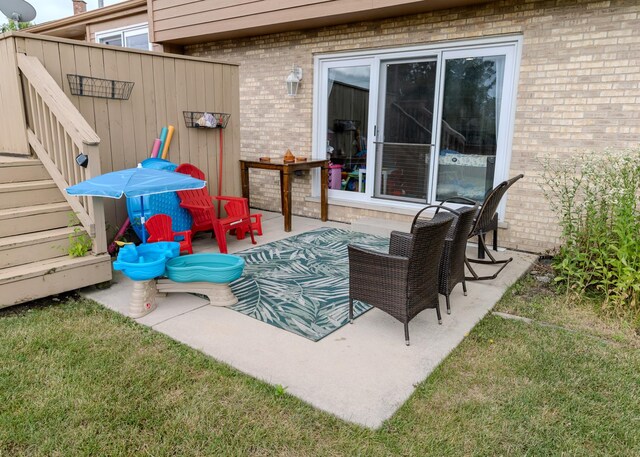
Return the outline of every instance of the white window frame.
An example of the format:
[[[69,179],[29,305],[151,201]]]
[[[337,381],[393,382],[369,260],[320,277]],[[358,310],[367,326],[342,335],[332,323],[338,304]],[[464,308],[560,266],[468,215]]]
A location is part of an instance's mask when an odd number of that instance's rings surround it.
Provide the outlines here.
[[[327,121],[326,117],[327,103],[326,82],[328,75],[327,67],[341,62],[345,66],[358,59],[371,61],[371,89],[370,110],[374,117],[370,117],[370,123],[377,124],[380,69],[381,61],[420,59],[436,55],[440,64],[444,63],[443,54],[448,57],[456,54],[456,51],[466,51],[473,50],[480,53],[483,48],[504,47],[512,46],[513,67],[505,66],[505,80],[501,113],[501,124],[499,130],[501,139],[502,159],[495,164],[494,185],[508,178],[513,140],[516,108],[516,95],[521,59],[523,38],[520,34],[469,40],[450,41],[435,44],[316,55],[314,61],[312,144],[312,155],[314,159],[326,160],[326,133]],[[421,208],[425,203],[417,203],[373,198],[373,186],[369,185],[364,193],[356,192],[330,191],[330,199],[335,199],[348,206],[369,208],[378,206],[382,209],[394,208],[408,210]],[[436,85],[437,110],[441,111],[440,87],[445,65],[441,65]],[[320,194],[320,173],[314,173],[312,181],[312,195],[317,198]],[[499,219],[503,220],[506,203],[503,199],[498,211]],[[435,180],[430,178],[430,197],[435,198]],[[371,148],[376,140],[371,130],[368,136],[368,147]],[[367,170],[376,169],[368,163],[373,160],[374,153],[367,157]],[[440,132],[438,128],[434,144],[438,144]],[[431,170],[437,171],[437,163]]]
[[[361,58],[357,59],[351,59],[347,62],[338,62],[333,61],[326,65],[322,65],[320,70],[325,81],[328,79],[328,72],[330,68],[359,67],[366,66],[370,66],[370,75],[369,79],[370,87],[375,87],[377,83],[379,63],[376,58]],[[329,197],[334,198],[341,198],[342,194],[349,193],[348,199],[355,201],[369,201],[371,198],[371,186],[366,186],[366,192],[348,192],[340,190],[329,189]],[[316,134],[321,136],[316,138],[316,142],[322,141],[322,136],[326,137],[328,126],[327,112],[328,108],[327,103],[319,107],[320,112],[318,117],[320,122]],[[377,113],[377,94],[374,94],[370,91],[368,115],[369,124],[374,123]],[[366,169],[373,171],[375,165],[373,153],[367,155]],[[372,150],[375,140],[372,135],[367,135],[367,149]],[[327,87],[325,83],[320,90],[324,93],[320,95],[324,100],[328,100]],[[326,154],[326,142],[325,144],[325,156]]]
[[[112,37],[116,35],[120,35],[123,45],[122,47],[126,48],[126,37],[131,36],[139,35],[146,32],[149,39],[149,30],[148,23],[140,23],[123,27],[97,32],[95,34],[95,43],[100,44],[100,39],[108,38]],[[150,39],[148,45],[148,50],[152,51],[152,44]]]

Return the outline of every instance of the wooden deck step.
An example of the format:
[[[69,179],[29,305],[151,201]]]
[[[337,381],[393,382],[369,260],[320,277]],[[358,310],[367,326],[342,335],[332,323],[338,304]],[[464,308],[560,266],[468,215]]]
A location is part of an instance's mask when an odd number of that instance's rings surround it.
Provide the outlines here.
[[[0,209],[0,237],[4,237],[42,231],[59,228],[68,227],[70,219],[73,214],[70,206],[64,202],[39,205],[35,205],[18,208]]]
[[[10,183],[32,181],[51,179],[42,163],[38,160],[29,158],[17,158],[9,156],[7,157],[0,155],[0,183]]]
[[[107,253],[95,256],[90,253],[82,258],[71,258],[68,254],[70,239],[87,234],[82,227],[69,227],[70,221],[74,220],[73,211],[65,199],[63,191],[58,188],[40,161],[29,157],[0,154],[0,308],[24,302],[110,280],[112,276],[111,258]]]
[[[48,260],[53,258],[67,256],[70,242],[70,239],[76,238],[80,236],[87,236],[85,231],[80,227],[66,227],[39,232],[18,235],[0,238],[0,269],[12,267],[38,261]]]
[[[4,152],[0,152],[0,165],[6,163],[17,162],[31,160],[37,160],[33,156],[29,155],[8,152],[2,151]]]
[[[34,181],[0,184],[0,209],[14,208],[18,208],[26,206],[66,201],[64,197],[52,179]]]
[[[79,258],[60,257],[4,269],[0,270],[0,308],[87,286],[111,280],[112,276],[111,258],[107,253],[97,256],[89,255]]]

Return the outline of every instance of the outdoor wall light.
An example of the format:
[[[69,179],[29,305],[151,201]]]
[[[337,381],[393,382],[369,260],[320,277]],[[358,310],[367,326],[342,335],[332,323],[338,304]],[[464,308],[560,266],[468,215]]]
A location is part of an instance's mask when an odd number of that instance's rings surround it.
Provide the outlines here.
[[[87,168],[89,160],[89,157],[85,154],[81,153],[76,156],[75,160],[78,165],[84,168]]]
[[[298,67],[294,64],[287,78],[286,79],[286,83],[288,96],[292,97],[297,95],[298,90],[300,82],[302,78],[302,68]]]

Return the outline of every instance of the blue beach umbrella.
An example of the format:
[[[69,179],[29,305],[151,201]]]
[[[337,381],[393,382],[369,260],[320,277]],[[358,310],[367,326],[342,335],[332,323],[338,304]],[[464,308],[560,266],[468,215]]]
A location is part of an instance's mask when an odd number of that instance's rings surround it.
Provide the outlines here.
[[[132,168],[104,174],[87,180],[67,188],[66,191],[69,195],[102,197],[118,199],[124,195],[129,198],[140,197],[141,212],[142,240],[146,240],[143,196],[185,190],[203,189],[207,182],[184,174],[149,168],[144,168],[139,164],[137,168]]]

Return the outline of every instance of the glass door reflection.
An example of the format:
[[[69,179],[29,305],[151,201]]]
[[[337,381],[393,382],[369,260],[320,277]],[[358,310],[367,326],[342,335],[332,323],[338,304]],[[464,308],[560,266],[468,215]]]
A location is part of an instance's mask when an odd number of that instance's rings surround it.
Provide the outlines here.
[[[364,192],[366,183],[367,141],[369,133],[369,119],[371,70],[369,65],[353,66],[333,67],[328,69],[327,92],[327,154],[331,161],[330,180],[330,189],[352,192]]]
[[[505,56],[476,56],[470,57],[445,59],[443,98],[436,191],[436,200],[440,201],[459,196],[482,202],[487,191],[493,187],[497,150],[504,75]]]
[[[381,78],[383,83],[381,99],[384,103],[379,122],[382,135],[378,135],[376,145],[376,178],[375,196],[389,199],[426,202],[429,185],[429,168],[433,139],[434,109],[437,61],[433,59],[427,61],[384,63]]]

